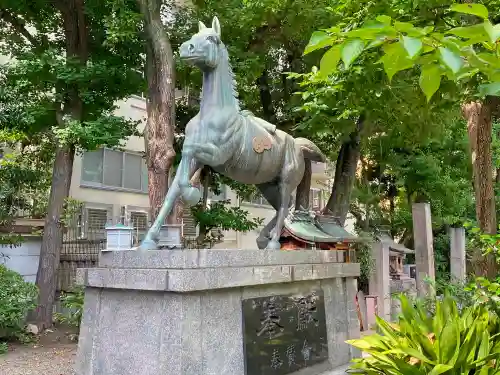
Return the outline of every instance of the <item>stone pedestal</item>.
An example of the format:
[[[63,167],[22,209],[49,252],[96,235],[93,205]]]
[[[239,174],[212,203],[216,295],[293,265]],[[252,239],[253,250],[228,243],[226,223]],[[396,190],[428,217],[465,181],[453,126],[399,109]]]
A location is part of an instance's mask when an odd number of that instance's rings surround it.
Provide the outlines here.
[[[78,283],[85,285],[85,302],[79,342],[76,370],[78,375],[245,375],[245,358],[242,301],[257,297],[308,293],[319,289],[324,297],[328,353],[327,360],[294,373],[298,375],[341,374],[349,361],[360,354],[344,341],[359,336],[359,325],[355,305],[357,288],[356,279],[360,272],[358,264],[337,263],[336,253],[332,251],[288,251],[218,250],[174,250],[170,251],[120,251],[101,254],[99,268],[77,270]]]

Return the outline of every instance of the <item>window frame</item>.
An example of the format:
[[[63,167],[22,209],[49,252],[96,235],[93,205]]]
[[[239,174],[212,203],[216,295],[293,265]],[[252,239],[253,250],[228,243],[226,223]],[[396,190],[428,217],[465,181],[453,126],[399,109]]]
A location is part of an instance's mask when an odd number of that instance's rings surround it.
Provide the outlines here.
[[[148,174],[146,163],[143,162],[144,160],[143,156],[140,152],[116,150],[107,148],[101,148],[91,152],[102,151],[102,170],[100,178],[101,182],[84,181],[84,174],[85,171],[84,166],[85,152],[80,160],[82,160],[80,178],[80,186],[83,187],[115,191],[119,191],[143,194],[148,194],[148,186],[147,179],[144,187],[144,183],[143,174]],[[121,187],[116,186],[106,185],[104,182],[104,177],[106,158],[106,152],[110,152],[110,151],[122,153],[121,166],[122,170],[121,179]],[[126,155],[131,155],[141,157],[141,168],[140,172],[141,180],[141,189],[133,189],[124,187],[126,171]]]

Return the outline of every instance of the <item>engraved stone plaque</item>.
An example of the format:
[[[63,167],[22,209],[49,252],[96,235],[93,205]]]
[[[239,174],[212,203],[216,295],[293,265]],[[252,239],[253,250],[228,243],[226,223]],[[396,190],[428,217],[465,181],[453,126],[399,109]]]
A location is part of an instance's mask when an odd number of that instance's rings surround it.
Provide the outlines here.
[[[245,367],[246,375],[281,375],[290,374],[299,370],[328,360],[328,347],[323,290],[316,290],[306,295],[281,295],[242,300],[243,316]]]

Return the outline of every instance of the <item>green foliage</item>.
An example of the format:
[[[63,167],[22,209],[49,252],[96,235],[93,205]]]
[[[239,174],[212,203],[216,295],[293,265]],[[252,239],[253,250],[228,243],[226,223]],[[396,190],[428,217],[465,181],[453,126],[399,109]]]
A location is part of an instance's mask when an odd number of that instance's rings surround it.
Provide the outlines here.
[[[367,286],[369,282],[370,276],[374,270],[375,263],[372,254],[372,243],[359,242],[354,245],[356,252],[356,260],[360,265],[360,272],[359,283],[362,285]],[[363,237],[364,233],[358,233],[359,237]]]
[[[203,207],[203,202],[191,208],[192,213],[195,220],[207,235],[214,229],[218,229],[222,231],[227,231],[232,230],[240,232],[245,232],[256,229],[264,221],[260,218],[255,218],[249,217],[249,212],[238,207],[228,206],[230,203],[229,199],[224,201],[212,201],[208,207]],[[212,240],[209,236],[204,238],[204,241],[211,242]],[[219,238],[214,240],[220,240]]]
[[[480,228],[474,226],[471,222],[467,222],[464,226],[468,228],[469,246],[481,249],[484,256],[491,254],[495,255],[497,262],[500,262],[500,233],[492,234],[482,233]]]
[[[61,304],[62,307],[68,311],[62,313],[58,313],[54,315],[57,321],[71,325],[71,326],[80,327],[81,322],[83,313],[84,299],[84,291],[83,287],[75,287],[71,292],[67,293],[63,293],[60,298]]]
[[[458,375],[467,374],[497,374],[500,369],[500,338],[498,334],[500,327],[499,317],[491,313],[483,306],[464,307],[460,312],[455,300],[449,296],[445,296],[442,301],[437,300],[435,314],[429,314],[419,301],[413,306],[405,296],[401,296],[402,313],[397,324],[390,324],[377,317],[377,326],[383,335],[376,334],[347,342],[369,354],[366,358],[356,359],[352,369],[363,374],[388,374],[392,375],[425,374],[433,375],[442,374]]]
[[[18,2],[4,1],[2,5],[4,21],[1,28],[4,43],[1,52],[14,58],[1,66],[0,119],[3,129],[14,129],[31,137],[43,134],[51,138],[51,142],[84,150],[91,150],[102,146],[117,147],[125,138],[136,133],[136,123],[112,115],[116,101],[139,92],[144,85],[144,80],[139,71],[142,63],[139,46],[132,43],[111,43],[106,32],[106,22],[112,17],[120,21],[119,14],[115,13],[110,1],[99,2],[91,1],[84,4],[86,34],[78,51],[67,51],[71,44],[64,29],[75,26],[64,22],[59,13],[64,13],[65,3],[56,4],[44,2]],[[24,22],[16,22],[11,20],[27,19],[30,28],[25,28]],[[81,101],[81,109],[73,108],[76,98]],[[27,38],[19,38],[20,31]],[[87,60],[82,63],[82,55]]]
[[[8,153],[8,148],[15,149],[17,143],[24,140],[22,135],[3,130],[0,134],[0,140],[6,147],[0,161],[0,226],[2,230],[0,234],[0,244],[13,246],[17,246],[23,239],[11,230],[14,219],[21,212],[36,218],[45,216],[51,174],[46,162],[50,163],[52,154],[48,145],[42,140],[36,149],[27,147],[21,152]]]
[[[34,284],[30,283],[24,281],[21,275],[11,270],[7,269],[5,265],[0,264],[0,342],[4,342],[15,339],[24,339],[25,320],[28,313],[36,307],[37,290]],[[5,344],[1,347],[5,348]]]
[[[486,306],[489,310],[495,312],[500,318],[500,277],[495,280],[488,280],[482,277],[477,277],[475,281],[466,287],[465,290],[472,293],[472,300],[475,305],[479,305]]]
[[[418,27],[409,22],[402,22],[387,16],[379,16],[362,26],[348,29],[332,28],[328,30],[328,36],[323,36],[322,44],[317,42],[317,36],[313,37],[306,51],[310,52],[315,49],[330,45],[334,45],[330,48],[342,51],[343,70],[348,70],[364,51],[370,54],[373,48],[382,49],[383,54],[378,61],[383,67],[390,81],[396,73],[417,66],[421,69],[419,81],[420,87],[429,101],[440,87],[442,76],[457,83],[470,82],[476,89],[474,94],[479,96],[490,95],[500,95],[500,60],[497,42],[500,38],[500,24],[492,24],[488,18],[488,11],[484,5],[476,4],[454,4],[449,11],[475,15],[483,18],[483,23],[456,27],[448,26],[437,28],[431,22],[423,27]],[[329,63],[325,63],[323,68],[329,73],[336,72],[339,62],[334,60]]]

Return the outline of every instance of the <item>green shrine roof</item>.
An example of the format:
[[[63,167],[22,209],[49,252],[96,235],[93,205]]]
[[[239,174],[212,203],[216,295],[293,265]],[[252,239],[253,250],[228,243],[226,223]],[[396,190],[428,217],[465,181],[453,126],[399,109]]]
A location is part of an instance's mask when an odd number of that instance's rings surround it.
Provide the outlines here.
[[[285,220],[285,228],[293,235],[307,242],[321,242],[325,243],[344,242],[354,242],[359,241],[358,237],[348,232],[339,224],[335,218],[326,216],[313,216],[308,212],[301,212],[295,212]]]

